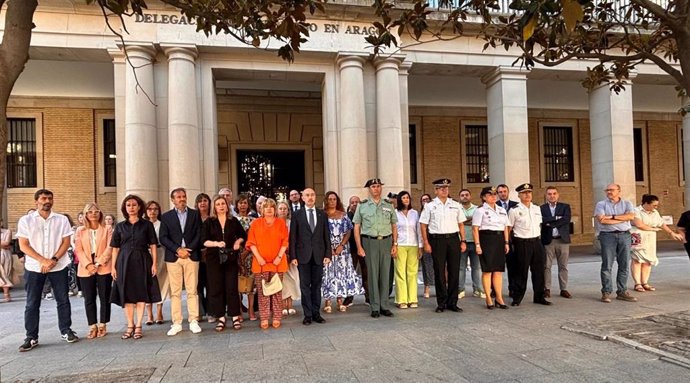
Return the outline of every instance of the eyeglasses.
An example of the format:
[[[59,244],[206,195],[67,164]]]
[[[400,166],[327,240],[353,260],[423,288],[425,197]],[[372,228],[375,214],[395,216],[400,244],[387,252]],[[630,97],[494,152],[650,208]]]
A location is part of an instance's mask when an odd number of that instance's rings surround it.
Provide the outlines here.
[[[618,189],[604,189],[605,192],[611,192],[618,191]]]

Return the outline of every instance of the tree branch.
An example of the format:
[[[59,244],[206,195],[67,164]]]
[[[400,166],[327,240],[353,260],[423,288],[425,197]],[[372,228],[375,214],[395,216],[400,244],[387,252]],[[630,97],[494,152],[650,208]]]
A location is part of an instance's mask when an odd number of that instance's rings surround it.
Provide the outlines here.
[[[678,18],[669,12],[664,8],[653,2],[649,0],[628,0],[632,3],[637,4],[646,9],[651,13],[661,20],[661,22],[668,24],[673,30],[677,30],[684,27],[680,23]]]
[[[11,90],[29,58],[28,50],[29,50],[32,32],[34,25],[32,21],[34,13],[38,4],[36,0],[9,0],[5,16],[5,28],[2,41],[0,44],[0,81],[3,89]],[[9,93],[0,95],[2,99],[9,97]]]

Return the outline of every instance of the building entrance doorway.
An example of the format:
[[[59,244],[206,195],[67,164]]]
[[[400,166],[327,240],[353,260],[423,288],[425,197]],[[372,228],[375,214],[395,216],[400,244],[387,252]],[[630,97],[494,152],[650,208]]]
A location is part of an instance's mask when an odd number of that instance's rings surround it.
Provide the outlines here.
[[[240,193],[248,193],[254,202],[259,195],[277,199],[287,199],[290,189],[303,190],[305,186],[305,152],[301,150],[236,150],[237,160],[238,189]]]

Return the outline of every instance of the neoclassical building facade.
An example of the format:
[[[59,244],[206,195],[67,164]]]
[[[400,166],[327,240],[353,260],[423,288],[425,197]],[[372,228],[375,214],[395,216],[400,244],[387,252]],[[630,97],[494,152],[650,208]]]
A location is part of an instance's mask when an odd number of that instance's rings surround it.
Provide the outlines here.
[[[56,191],[56,210],[76,214],[88,201],[97,201],[106,212],[117,213],[121,199],[130,192],[166,203],[171,188],[185,186],[191,201],[200,191],[212,194],[225,185],[237,192],[280,195],[292,188],[314,187],[319,194],[335,189],[345,200],[352,195],[365,196],[364,180],[376,176],[383,179],[387,191],[411,190],[416,200],[424,192],[433,192],[431,180],[445,176],[453,180],[452,193],[467,187],[476,194],[483,185],[504,183],[513,188],[529,180],[537,186],[536,201],[548,185],[558,186],[564,201],[572,204],[574,240],[583,243],[593,240],[592,209],[608,182],[620,183],[625,197],[636,201],[644,192],[660,196],[662,214],[674,220],[685,210],[688,191],[685,181],[690,133],[683,134],[684,121],[672,79],[654,65],[640,65],[624,91],[617,94],[604,85],[589,92],[580,85],[589,63],[576,61],[553,68],[538,68],[528,71],[512,65],[517,53],[483,49],[483,42],[472,36],[414,46],[403,38],[404,49],[374,58],[363,37],[372,32],[373,13],[367,1],[336,1],[327,7],[327,14],[314,17],[309,41],[292,64],[280,60],[273,50],[251,48],[225,35],[204,36],[175,10],[154,2],[144,16],[128,18],[124,44],[111,34],[97,8],[79,1],[45,0],[38,6],[28,65],[17,82],[9,103],[8,188],[4,216],[11,228],[32,204],[33,191],[42,186]]]

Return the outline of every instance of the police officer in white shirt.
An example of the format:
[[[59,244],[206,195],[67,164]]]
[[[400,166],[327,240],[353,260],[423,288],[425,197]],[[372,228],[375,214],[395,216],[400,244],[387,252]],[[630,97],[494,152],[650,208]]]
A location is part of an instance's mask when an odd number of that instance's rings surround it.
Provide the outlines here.
[[[53,194],[50,190],[40,189],[33,195],[38,210],[22,217],[18,222],[17,231],[21,251],[25,254],[25,273],[26,305],[24,316],[26,339],[19,349],[20,352],[29,351],[38,345],[40,310],[43,289],[46,279],[50,280],[57,306],[58,324],[63,340],[72,343],[79,339],[71,328],[71,307],[68,294],[68,267],[70,260],[66,253],[70,245],[70,239],[73,231],[66,216],[52,212],[53,200]]]
[[[508,212],[509,224],[513,234],[513,243],[517,274],[514,281],[516,285],[513,294],[512,306],[519,306],[526,292],[528,275],[529,270],[532,274],[532,285],[534,294],[533,301],[539,304],[548,305],[552,304],[544,298],[545,282],[544,278],[545,260],[545,252],[540,240],[542,216],[540,207],[532,203],[533,186],[529,182],[516,187],[520,201],[519,204]]]
[[[433,255],[437,304],[436,312],[440,313],[446,309],[456,312],[463,311],[457,306],[459,283],[459,269],[461,252],[466,250],[465,232],[463,223],[466,219],[461,204],[449,197],[449,188],[451,181],[445,177],[434,181],[435,191],[437,197],[425,206],[419,219],[425,251]],[[446,269],[448,276],[448,283],[446,288]]]

